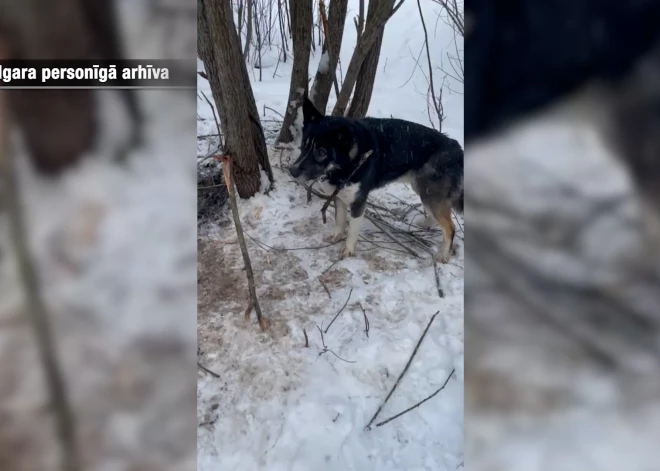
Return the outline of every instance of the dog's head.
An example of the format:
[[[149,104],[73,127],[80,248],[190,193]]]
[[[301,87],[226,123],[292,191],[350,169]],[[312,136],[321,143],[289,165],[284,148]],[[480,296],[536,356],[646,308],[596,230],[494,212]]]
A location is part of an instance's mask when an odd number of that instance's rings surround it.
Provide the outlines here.
[[[344,118],[332,117],[326,117],[317,110],[309,99],[305,96],[303,106],[303,133],[300,156],[289,169],[290,174],[299,181],[308,181],[316,179],[334,170],[344,168],[357,156],[358,148],[348,120]]]

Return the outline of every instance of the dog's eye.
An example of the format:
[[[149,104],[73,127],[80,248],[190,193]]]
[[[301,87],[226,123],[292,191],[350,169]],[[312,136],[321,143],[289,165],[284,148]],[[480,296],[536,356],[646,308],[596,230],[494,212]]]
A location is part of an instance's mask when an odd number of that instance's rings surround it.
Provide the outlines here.
[[[324,160],[327,156],[327,150],[324,148],[319,148],[315,150],[315,155],[316,159],[320,161]]]

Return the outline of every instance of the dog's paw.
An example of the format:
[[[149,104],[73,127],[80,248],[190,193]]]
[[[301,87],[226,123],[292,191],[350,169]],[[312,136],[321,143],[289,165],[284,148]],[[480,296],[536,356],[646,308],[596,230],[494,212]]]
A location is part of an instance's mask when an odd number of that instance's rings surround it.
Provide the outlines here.
[[[435,259],[436,261],[443,264],[447,264],[451,258],[451,254],[449,253],[444,253],[440,251],[436,254]]]
[[[342,238],[344,234],[342,233],[334,233],[327,235],[325,238],[326,241],[330,243],[335,243],[342,239]]]
[[[349,257],[353,257],[355,253],[355,250],[347,247],[344,247],[341,252],[340,257],[342,259],[348,258]]]

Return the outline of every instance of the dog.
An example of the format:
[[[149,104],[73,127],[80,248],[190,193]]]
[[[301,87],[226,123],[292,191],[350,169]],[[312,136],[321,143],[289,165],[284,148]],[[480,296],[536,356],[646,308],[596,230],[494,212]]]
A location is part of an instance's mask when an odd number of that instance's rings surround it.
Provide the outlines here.
[[[463,164],[464,154],[461,146],[457,141],[440,132],[416,123],[398,119],[384,119],[370,118],[352,119],[341,117],[325,116],[316,109],[306,96],[303,102],[303,133],[299,157],[289,168],[289,173],[298,181],[307,182],[320,179],[321,192],[330,196],[338,185],[342,187],[335,200],[336,207],[335,232],[328,238],[332,242],[337,242],[343,237],[347,223],[348,209],[351,215],[345,245],[341,253],[342,258],[353,256],[363,219],[369,192],[395,182],[409,183],[420,198],[427,212],[431,214],[443,230],[443,243],[436,255],[436,260],[447,263],[451,257],[455,232],[451,210],[463,212],[464,177]]]

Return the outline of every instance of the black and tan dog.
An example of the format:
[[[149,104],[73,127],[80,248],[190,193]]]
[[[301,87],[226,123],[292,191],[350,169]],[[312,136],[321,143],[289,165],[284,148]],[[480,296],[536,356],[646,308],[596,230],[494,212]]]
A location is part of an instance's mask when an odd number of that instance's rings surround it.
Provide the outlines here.
[[[413,189],[419,196],[428,213],[432,214],[443,230],[444,242],[436,258],[444,263],[449,260],[455,231],[451,213],[452,209],[463,212],[463,150],[458,142],[442,133],[419,124],[398,119],[378,119],[374,118],[352,119],[341,117],[323,116],[307,98],[303,106],[303,133],[300,157],[289,169],[292,176],[301,181],[321,180],[320,191],[329,196],[339,185],[343,187],[336,197],[336,228],[330,239],[337,242],[344,234],[349,208],[351,217],[348,223],[348,232],[342,257],[354,255],[369,192],[396,181],[410,183]]]

